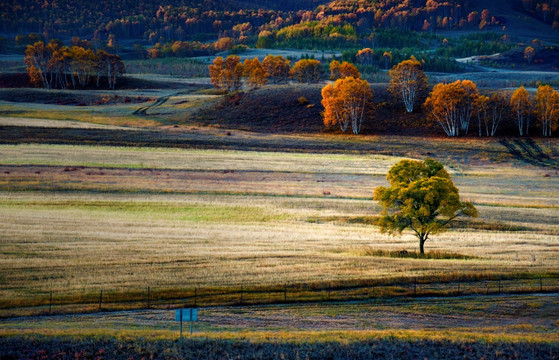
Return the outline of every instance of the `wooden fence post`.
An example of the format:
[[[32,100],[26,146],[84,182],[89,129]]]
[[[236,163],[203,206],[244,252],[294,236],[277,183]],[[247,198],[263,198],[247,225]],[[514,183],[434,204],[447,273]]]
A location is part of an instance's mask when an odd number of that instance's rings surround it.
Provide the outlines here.
[[[288,302],[287,301],[287,283],[284,283],[284,303]]]
[[[99,303],[99,309],[101,312],[102,306],[102,299],[103,295],[103,291],[102,288],[100,292]]]
[[[543,292],[543,286],[542,277],[541,275],[539,279],[540,287],[540,292]]]

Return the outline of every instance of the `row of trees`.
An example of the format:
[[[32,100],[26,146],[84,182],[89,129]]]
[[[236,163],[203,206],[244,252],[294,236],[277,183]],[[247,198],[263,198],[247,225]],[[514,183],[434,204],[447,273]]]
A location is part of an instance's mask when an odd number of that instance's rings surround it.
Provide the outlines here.
[[[281,84],[286,83],[291,79],[301,83],[318,83],[323,77],[324,72],[322,63],[315,59],[302,59],[298,61],[292,66],[289,60],[281,56],[275,56],[269,55],[260,62],[258,58],[246,59],[243,63],[238,55],[230,55],[225,59],[217,56],[209,67],[211,81],[215,88],[227,91],[239,90],[242,86],[243,77],[247,80],[247,84],[252,87],[256,88],[268,83],[275,84]],[[344,77],[352,76],[356,78],[360,77],[359,70],[352,64],[345,62],[341,63],[335,60],[330,63],[331,79],[334,80]]]
[[[548,85],[542,85],[537,89],[535,104],[530,98],[528,91],[523,86],[516,90],[509,99],[499,94],[484,95],[479,92],[475,83],[468,80],[458,81],[452,83],[435,85],[423,105],[430,118],[441,127],[448,136],[467,135],[473,119],[477,119],[478,136],[494,137],[502,121],[507,113],[512,113],[516,120],[520,136],[529,135],[531,117],[538,117],[543,137],[550,137],[559,125],[559,93]],[[338,81],[333,85],[326,85],[322,91],[324,111],[324,123],[327,128],[338,125],[343,132],[347,131],[349,124],[358,124],[353,129],[357,135],[363,119],[355,120],[355,114],[365,114],[372,111],[372,105],[359,102],[372,97],[372,93],[367,92],[368,84],[348,76],[346,80]],[[428,90],[428,81],[420,62],[413,57],[400,63],[389,71],[390,81],[389,92],[403,103],[407,113],[413,112],[415,107],[425,96]]]
[[[474,82],[467,80],[436,84],[428,95],[428,80],[423,68],[423,63],[412,57],[401,62],[389,71],[390,83],[388,90],[397,101],[402,102],[406,111],[411,114],[421,104],[433,123],[439,125],[448,136],[456,136],[467,135],[476,122],[478,135],[492,137],[496,135],[503,120],[512,114],[516,121],[520,136],[530,135],[531,118],[538,118],[543,137],[551,136],[559,124],[559,93],[549,85],[539,87],[534,102],[526,89],[521,87],[514,92],[510,99],[500,94],[481,94]],[[291,68],[289,60],[279,56],[267,56],[261,63],[257,58],[247,59],[242,63],[239,57],[231,55],[226,60],[218,56],[210,67],[210,74],[213,85],[217,88],[229,91],[241,89],[243,78],[246,78],[249,86],[258,87],[268,83],[278,84],[285,83],[292,79],[302,83],[317,83],[321,78],[323,71],[321,63],[314,59],[301,59]],[[346,132],[351,129],[354,134],[360,133],[364,119],[371,117],[373,109],[373,93],[368,82],[362,79],[358,69],[351,63],[334,60],[330,63],[330,79],[335,83],[326,85],[322,90],[322,99],[324,123],[327,128],[339,127],[341,131]],[[366,49],[359,54],[363,62],[367,61],[370,52]]]
[[[217,56],[209,67],[209,71],[212,84],[215,88],[227,91],[233,91],[241,88],[243,78],[246,78],[249,86],[256,88],[268,83],[277,84],[285,83],[289,80],[290,76],[294,74],[291,68],[289,60],[281,56],[267,56],[261,63],[258,58],[250,59],[246,59],[243,64],[239,56],[231,55],[225,59]],[[298,68],[299,77],[304,76],[314,78],[313,72],[309,72],[302,71],[303,66],[299,65]],[[309,64],[309,68],[317,60],[302,60],[299,62]]]
[[[110,54],[102,50],[95,51],[78,46],[61,46],[59,42],[52,41],[47,44],[41,41],[27,47],[24,60],[31,83],[48,89],[53,88],[65,89],[71,86],[72,88],[85,87],[94,79],[98,88],[102,79],[106,79],[109,88],[115,89],[118,77],[125,73],[125,67],[119,56]]]
[[[557,129],[559,118],[559,93],[548,85],[539,85],[534,103],[530,98],[528,91],[523,86],[516,90],[509,99],[499,94],[488,96],[479,93],[475,83],[469,80],[457,81],[452,83],[435,85],[430,95],[426,100],[424,105],[427,112],[443,129],[448,136],[467,135],[472,121],[476,117],[478,121],[478,136],[495,136],[503,118],[507,112],[512,112],[516,120],[520,136],[529,135],[531,118],[536,117],[539,121],[542,132],[542,136],[547,137],[551,136],[553,131]]]

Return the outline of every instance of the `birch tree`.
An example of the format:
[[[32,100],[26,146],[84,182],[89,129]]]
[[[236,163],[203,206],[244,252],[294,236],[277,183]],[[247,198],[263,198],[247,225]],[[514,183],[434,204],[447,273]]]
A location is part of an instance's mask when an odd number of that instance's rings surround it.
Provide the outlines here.
[[[559,118],[559,93],[550,86],[548,85],[544,85],[538,87],[536,98],[536,104],[537,114],[541,124],[542,132],[542,136],[549,137],[552,135],[552,131],[556,129]]]
[[[324,124],[328,127],[339,126],[342,132],[346,132],[351,124],[352,133],[359,134],[364,120],[368,116],[372,109],[372,100],[373,94],[367,81],[350,77],[337,80],[333,85],[327,84],[322,91],[322,103],[325,109],[324,114]]]
[[[391,70],[389,71],[390,81],[389,91],[395,98],[401,98],[408,113],[413,112],[417,100],[427,92],[428,85],[428,81],[422,67],[421,63],[412,56],[409,60],[405,60],[400,63]]]
[[[478,133],[481,138],[482,134],[485,129],[485,136],[490,137],[494,137],[502,120],[506,106],[505,97],[495,94],[490,97],[480,95],[478,98],[476,103],[478,120]]]
[[[449,136],[456,137],[462,134],[466,135],[468,131],[471,119],[474,112],[476,102],[479,95],[476,85],[472,82],[468,80],[458,81],[448,84],[437,84],[433,89],[430,95],[427,99],[424,105],[431,118],[441,125],[445,133]]]
[[[529,97],[528,91],[522,86],[512,94],[510,103],[513,110],[516,115],[519,132],[519,136],[529,135],[530,122],[530,118],[533,111],[533,104]]]

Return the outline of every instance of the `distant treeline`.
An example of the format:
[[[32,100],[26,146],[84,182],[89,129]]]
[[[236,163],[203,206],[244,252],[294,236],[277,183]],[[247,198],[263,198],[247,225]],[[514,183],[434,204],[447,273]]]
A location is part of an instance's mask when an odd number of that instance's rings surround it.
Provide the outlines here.
[[[537,18],[549,24],[551,24],[553,29],[559,29],[559,0],[522,0],[521,2],[524,11]]]
[[[382,0],[378,1],[340,0],[329,2],[318,0],[286,0],[281,2],[269,0],[235,0],[229,1],[207,0],[166,0],[159,2],[140,0],[110,1],[106,0],[92,1],[78,0],[70,2],[46,2],[37,0],[15,1],[0,2],[0,31],[6,33],[38,33],[46,38],[79,36],[97,41],[105,41],[111,34],[118,39],[143,39],[151,44],[173,41],[206,41],[229,36],[239,43],[256,42],[262,31],[270,32],[276,37],[279,44],[288,43],[295,39],[322,39],[333,46],[343,41],[357,41],[368,36],[375,29],[393,29],[430,32],[439,29],[461,29],[470,28],[481,29],[501,25],[501,19],[487,10],[479,12],[470,10],[467,0],[437,1],[433,0],[403,1]]]

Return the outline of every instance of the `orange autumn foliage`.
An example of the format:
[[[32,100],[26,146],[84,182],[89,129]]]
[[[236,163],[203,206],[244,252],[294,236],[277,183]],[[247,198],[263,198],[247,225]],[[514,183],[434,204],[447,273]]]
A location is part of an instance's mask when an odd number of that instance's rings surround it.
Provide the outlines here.
[[[363,120],[367,118],[372,111],[372,103],[373,93],[367,81],[351,77],[347,77],[342,79],[338,79],[333,85],[328,84],[322,90],[322,104],[324,107],[324,123],[327,128],[338,126],[344,132],[348,131],[350,124],[354,134],[358,134],[362,126]]]
[[[475,105],[479,95],[476,85],[470,80],[457,81],[447,84],[440,83],[435,86],[426,101],[424,105],[431,118],[440,124],[443,129],[448,136],[459,136],[460,134],[467,135],[471,118],[475,110]]]

